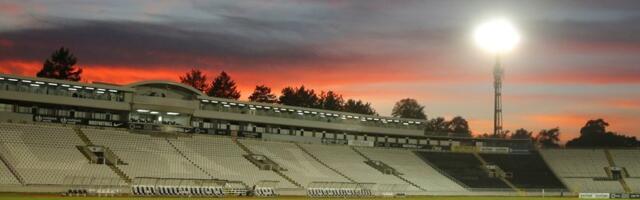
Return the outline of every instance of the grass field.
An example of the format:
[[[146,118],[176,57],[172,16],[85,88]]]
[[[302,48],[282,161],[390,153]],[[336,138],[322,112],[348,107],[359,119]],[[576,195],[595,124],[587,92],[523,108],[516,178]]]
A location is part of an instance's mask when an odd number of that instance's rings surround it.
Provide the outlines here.
[[[127,200],[147,200],[158,199],[177,200],[200,199],[218,199],[216,198],[186,198],[164,197],[64,197],[52,195],[40,195],[18,194],[0,194],[0,200],[104,200],[108,199]],[[542,197],[405,197],[396,199],[411,200],[496,200],[494,199],[501,200],[565,200],[578,199],[576,198]],[[250,197],[246,198],[234,197],[225,197],[220,200],[238,200],[261,199],[277,199],[292,200],[315,199],[340,199],[344,200],[348,198],[317,198],[295,197],[283,197],[261,198]],[[391,198],[352,198],[355,199],[393,199]]]

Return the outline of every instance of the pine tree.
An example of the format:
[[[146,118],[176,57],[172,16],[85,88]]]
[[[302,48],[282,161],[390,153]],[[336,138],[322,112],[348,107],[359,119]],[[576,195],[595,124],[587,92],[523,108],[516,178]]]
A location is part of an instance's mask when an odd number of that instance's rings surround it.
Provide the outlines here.
[[[279,99],[279,103],[285,105],[305,107],[313,108],[318,107],[318,97],[313,89],[306,89],[304,85],[298,88],[287,87],[282,90]]]
[[[344,102],[343,96],[331,91],[326,92],[322,91],[320,97],[318,101],[318,108],[337,111],[343,110]]]
[[[188,71],[184,76],[179,77],[181,82],[182,83],[193,87],[194,88],[203,92],[205,92],[208,88],[207,78],[205,74],[203,74],[200,70],[196,69],[192,69],[189,73]]]
[[[257,85],[253,93],[249,96],[249,100],[254,102],[271,103],[275,103],[277,102],[276,95],[271,92],[271,88],[268,87],[264,85]]]
[[[75,81],[81,81],[81,75],[83,70],[80,68],[75,68],[74,66],[77,62],[76,57],[66,48],[62,47],[53,53],[52,53],[51,57],[44,62],[43,67],[36,75],[38,77],[50,78],[66,80]]]
[[[211,86],[207,92],[207,96],[217,97],[221,98],[236,99],[236,100],[240,98],[240,93],[237,89],[236,83],[231,78],[227,73],[223,71],[220,75],[215,78],[211,85]]]
[[[344,103],[343,110],[343,111],[347,112],[363,114],[368,115],[377,115],[376,111],[372,107],[370,103],[368,102],[364,103],[364,102],[360,100],[349,99]]]

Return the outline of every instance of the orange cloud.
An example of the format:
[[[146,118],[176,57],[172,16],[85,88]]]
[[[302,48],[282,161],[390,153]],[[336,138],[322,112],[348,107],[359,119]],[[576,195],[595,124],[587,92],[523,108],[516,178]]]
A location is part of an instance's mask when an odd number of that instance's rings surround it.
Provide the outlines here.
[[[468,123],[471,128],[474,135],[480,135],[484,133],[489,133],[489,134],[493,133],[493,120],[487,119],[467,119]]]
[[[439,83],[448,84],[451,80],[443,76],[419,73],[416,68],[408,68],[401,70],[390,70],[379,65],[361,66],[354,65],[328,66],[318,66],[313,67],[291,68],[282,67],[278,68],[232,69],[227,70],[237,83],[243,99],[247,98],[257,84],[265,84],[272,87],[275,93],[279,93],[282,87],[304,85],[318,90],[334,90],[348,98],[354,98],[373,102],[375,107],[382,113],[391,109],[397,97],[410,97],[428,100],[427,107],[436,105],[452,107],[439,110],[443,113],[458,113],[467,118],[474,134],[491,133],[493,129],[493,121],[488,114],[487,118],[479,117],[469,117],[469,110],[473,105],[459,108],[452,103],[475,97],[468,97],[469,93],[426,92],[416,88],[402,88],[403,85],[432,81]],[[580,129],[587,120],[598,117],[602,117],[613,125],[609,129],[629,134],[639,134],[640,130],[637,126],[637,114],[609,113],[609,108],[632,110],[640,109],[640,101],[625,97],[608,99],[576,98],[568,96],[571,101],[592,104],[598,114],[590,113],[545,113],[529,115],[520,111],[511,114],[505,121],[506,128],[511,129],[524,127],[537,133],[541,129],[561,127],[563,141],[576,137]],[[91,82],[95,81],[122,84],[127,84],[138,81],[155,79],[177,81],[179,76],[190,70],[184,67],[150,66],[141,68],[134,66],[90,65],[80,65],[84,69],[83,81]],[[0,62],[0,72],[5,73],[34,76],[42,65],[42,61],[5,60]],[[553,103],[561,97],[542,95],[524,99],[539,101],[551,98]],[[216,69],[203,69],[211,81],[220,71]],[[518,102],[524,100],[517,98],[508,100]],[[466,82],[457,82],[463,84]]]
[[[1,61],[0,64],[0,72],[5,73],[14,74],[25,75],[34,76],[40,69],[42,65],[42,62],[36,61],[11,60],[6,60],[8,61]]]
[[[615,99],[617,100],[610,100],[607,104],[612,106],[613,107],[622,109],[639,110],[640,110],[640,99],[631,100],[625,99],[621,100]]]

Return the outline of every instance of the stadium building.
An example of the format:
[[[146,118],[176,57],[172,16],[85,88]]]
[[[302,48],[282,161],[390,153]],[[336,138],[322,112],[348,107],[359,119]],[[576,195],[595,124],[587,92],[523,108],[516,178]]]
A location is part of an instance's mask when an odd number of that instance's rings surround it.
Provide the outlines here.
[[[375,116],[272,104],[240,101],[209,97],[191,87],[168,81],[145,81],[124,85],[104,83],[87,83],[0,74],[0,190],[10,192],[45,192],[77,195],[204,196],[246,195],[266,196],[283,195],[334,196],[427,195],[574,195],[580,193],[601,193],[609,195],[632,195],[640,190],[640,150],[583,149],[579,150],[539,150],[528,140],[509,140],[447,137],[425,131],[425,120]]]

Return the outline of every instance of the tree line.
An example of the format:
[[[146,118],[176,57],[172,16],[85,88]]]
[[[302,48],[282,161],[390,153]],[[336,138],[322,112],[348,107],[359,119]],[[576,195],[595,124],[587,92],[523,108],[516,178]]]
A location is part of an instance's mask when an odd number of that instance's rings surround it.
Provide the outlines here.
[[[593,119],[587,121],[584,126],[580,130],[580,135],[568,141],[564,146],[567,148],[596,148],[619,147],[640,147],[640,141],[634,136],[625,136],[627,135],[605,130],[610,125],[603,119]],[[522,128],[518,129],[512,134],[508,131],[498,135],[492,134],[482,134],[478,136],[482,138],[523,139],[530,139],[537,145],[542,148],[558,148],[563,147],[560,142],[560,137],[561,133],[559,127],[548,129],[544,129],[538,132],[538,134],[534,136],[532,132]]]
[[[279,96],[273,93],[270,87],[263,85],[257,85],[249,97],[249,101],[267,103],[277,103],[285,105],[305,107],[372,115],[378,115],[371,103],[356,99],[344,99],[342,95],[330,90],[317,92],[302,85],[298,87],[286,87],[281,90]],[[565,146],[569,148],[578,147],[639,147],[640,143],[637,138],[605,130],[610,125],[603,119],[588,120],[585,125],[581,128],[579,136],[568,141]],[[194,69],[179,77],[181,83],[191,86],[209,96],[232,99],[239,99],[241,95],[234,80],[224,70],[209,83],[207,76],[200,70]],[[73,81],[80,81],[83,69],[75,66],[78,60],[67,48],[62,47],[53,52],[49,58],[45,59],[42,69],[35,76]],[[530,139],[537,145],[544,148],[556,148],[561,147],[560,140],[560,127],[540,130],[534,137],[533,132],[521,128],[516,130],[512,133],[508,130],[498,134],[480,134],[475,137],[482,138],[519,139]],[[425,135],[430,135],[456,137],[473,137],[471,130],[466,119],[459,115],[447,121],[442,117],[431,118],[425,125]],[[406,98],[395,103],[391,113],[393,117],[421,119],[426,120],[425,106],[419,104],[416,99]]]
[[[271,88],[265,85],[257,85],[254,90],[248,98],[248,101],[266,103],[276,103],[286,105],[322,109],[336,111],[340,111],[370,115],[378,115],[369,102],[365,102],[355,99],[345,99],[342,95],[330,90],[317,93],[316,90],[307,88],[303,85],[296,87],[289,86],[282,89],[279,96],[274,93]],[[224,70],[209,83],[206,75],[201,71],[197,69],[193,69],[180,78],[181,83],[191,86],[202,91],[209,96],[221,98],[234,99],[238,100],[241,96],[235,82]]]

